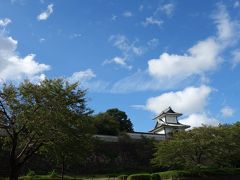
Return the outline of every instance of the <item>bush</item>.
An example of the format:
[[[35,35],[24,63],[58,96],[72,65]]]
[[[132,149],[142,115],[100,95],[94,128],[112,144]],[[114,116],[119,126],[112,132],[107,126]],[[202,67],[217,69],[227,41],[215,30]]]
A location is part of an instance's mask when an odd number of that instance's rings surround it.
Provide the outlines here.
[[[29,170],[26,175],[31,177],[36,175],[35,171]]]
[[[127,180],[128,175],[121,175],[117,177],[118,179],[119,180]]]
[[[129,176],[128,175],[127,180],[151,180],[151,175],[149,174],[133,174]]]
[[[188,177],[193,176],[193,175],[192,173],[188,171],[172,170],[173,171],[160,172],[159,174],[161,179],[169,179],[173,178]]]
[[[48,174],[50,178],[58,178],[59,177],[56,171],[54,170],[48,173]]]
[[[151,175],[151,179],[154,180],[161,180],[161,178],[159,174],[160,173],[155,173]]]

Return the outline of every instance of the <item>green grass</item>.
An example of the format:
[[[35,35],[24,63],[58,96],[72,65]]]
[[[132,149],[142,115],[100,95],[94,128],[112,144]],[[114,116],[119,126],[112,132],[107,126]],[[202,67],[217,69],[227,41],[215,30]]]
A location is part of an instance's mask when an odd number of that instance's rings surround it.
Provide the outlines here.
[[[229,176],[234,175],[239,175],[240,177],[240,168],[222,168],[218,169],[214,168],[197,168],[199,169],[185,170],[172,170],[163,172],[159,172],[151,174],[145,173],[141,173],[129,175],[109,174],[102,175],[84,176],[64,176],[64,179],[69,180],[128,180],[150,180],[148,179],[154,180],[175,179],[179,178],[196,177],[202,178],[207,177]],[[54,178],[53,173],[48,175],[36,175],[33,173],[29,173],[28,175],[20,177],[19,179],[22,180],[58,180],[62,178],[57,174]],[[6,180],[9,178],[0,178],[0,180]]]

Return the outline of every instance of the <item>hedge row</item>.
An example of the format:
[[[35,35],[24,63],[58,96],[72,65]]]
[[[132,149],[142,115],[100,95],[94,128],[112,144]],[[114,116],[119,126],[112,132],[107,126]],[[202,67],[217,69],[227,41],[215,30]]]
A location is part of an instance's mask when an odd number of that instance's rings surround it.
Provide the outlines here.
[[[190,177],[192,178],[195,177],[205,177],[224,176],[234,176],[232,175],[238,176],[239,180],[240,178],[240,168],[232,169],[228,168],[222,169],[211,169],[207,168],[209,169],[198,169],[186,171],[182,170],[175,170],[162,172],[150,174],[133,174],[128,176],[126,175],[122,175],[117,178],[120,180],[158,180],[171,179],[175,179],[182,178],[180,179],[186,178],[186,179]]]

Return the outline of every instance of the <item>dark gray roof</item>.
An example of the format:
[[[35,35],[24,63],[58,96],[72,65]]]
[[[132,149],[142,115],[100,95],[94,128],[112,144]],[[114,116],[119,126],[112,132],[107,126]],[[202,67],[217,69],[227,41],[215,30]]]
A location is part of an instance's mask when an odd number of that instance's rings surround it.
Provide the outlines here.
[[[155,119],[159,117],[163,116],[167,114],[172,115],[180,116],[183,114],[179,113],[178,113],[172,110],[173,109],[169,106],[168,108],[162,111],[159,115],[154,118]]]

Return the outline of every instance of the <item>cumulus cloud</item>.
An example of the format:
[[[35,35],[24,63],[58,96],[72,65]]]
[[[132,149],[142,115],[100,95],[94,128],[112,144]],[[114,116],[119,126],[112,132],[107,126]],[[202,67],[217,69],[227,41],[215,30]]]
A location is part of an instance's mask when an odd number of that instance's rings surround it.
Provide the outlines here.
[[[54,5],[53,4],[49,4],[47,7],[47,9],[39,14],[37,17],[38,20],[47,20],[49,17],[53,12],[53,7]]]
[[[200,74],[206,71],[208,71],[214,69],[218,64],[220,60],[219,56],[220,48],[219,44],[217,43],[215,39],[211,38],[199,42],[195,45],[189,49],[187,54],[181,55],[164,53],[157,59],[153,59],[148,61],[148,68],[150,75],[160,78],[164,77],[173,78],[177,76],[181,76],[184,78],[190,76],[194,74]]]
[[[28,54],[28,55],[24,57],[20,57],[16,51],[17,47],[17,41],[12,38],[13,37],[8,37],[3,34],[0,34],[0,81],[13,80],[21,80],[25,78],[31,79],[33,77],[37,77],[40,73],[40,77],[44,71],[50,70],[50,66],[45,64],[38,63],[35,58],[35,54]]]
[[[159,96],[150,98],[147,101],[145,108],[146,109],[158,114],[168,107],[170,106],[176,111],[182,113],[185,117],[186,118],[180,120],[181,123],[186,124],[191,126],[191,128],[200,126],[205,125],[217,126],[220,122],[218,120],[208,115],[204,112],[207,104],[208,98],[211,92],[212,92],[212,88],[203,85],[199,87],[188,87],[181,91],[171,92],[164,93]]]
[[[113,85],[112,90],[114,92],[123,92],[136,91],[164,89],[164,90],[169,89],[173,87],[183,87],[183,84],[188,86],[192,81],[197,82],[206,83],[210,82],[206,74],[215,70],[224,60],[222,55],[229,47],[233,48],[238,40],[240,30],[239,23],[231,18],[228,13],[225,6],[220,4],[215,12],[211,17],[212,18],[217,30],[215,34],[197,42],[184,53],[182,54],[176,54],[172,53],[164,52],[160,54],[159,58],[152,59],[148,60],[148,66],[146,70],[142,70],[137,72],[118,81]],[[240,62],[240,54],[238,48],[232,52],[233,60],[233,64],[235,65]]]
[[[231,21],[229,16],[226,10],[225,6],[219,4],[218,13],[213,15],[214,22],[216,23],[217,28],[217,32],[216,36],[206,38],[206,39],[198,42],[190,48],[188,49],[186,53],[182,55],[174,54],[170,54],[165,52],[160,55],[158,59],[152,59],[148,61],[148,70],[150,74],[154,77],[161,78],[174,78],[176,77],[184,79],[193,75],[200,75],[206,72],[214,70],[221,62],[221,54],[227,47],[233,43],[234,39],[239,28],[238,23],[234,21]]]
[[[221,123],[218,120],[203,113],[201,115],[201,113],[199,114],[192,114],[190,115],[186,118],[180,120],[179,119],[180,123],[189,125],[192,127],[190,128],[199,127],[204,125],[213,126],[217,126]]]
[[[233,116],[235,111],[234,110],[234,109],[228,106],[226,106],[221,109],[221,113],[223,117],[229,117]]]
[[[210,94],[213,90],[209,87],[203,85],[199,87],[188,87],[181,91],[171,92],[164,93],[159,96],[149,98],[147,101],[146,105],[146,109],[147,109],[157,114],[161,112],[165,109],[170,106],[175,110],[185,114],[188,114],[199,113],[203,111],[207,103],[207,99]]]

